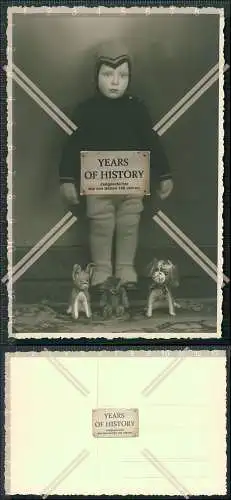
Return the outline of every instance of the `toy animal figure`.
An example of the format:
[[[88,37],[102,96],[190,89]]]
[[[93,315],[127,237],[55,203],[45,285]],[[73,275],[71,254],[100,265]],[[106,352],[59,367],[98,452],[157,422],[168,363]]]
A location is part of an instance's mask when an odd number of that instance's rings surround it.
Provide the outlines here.
[[[117,316],[122,316],[129,307],[129,303],[126,291],[124,287],[123,287],[119,278],[111,277],[107,282],[107,284],[102,294],[100,301],[100,308],[102,312],[104,319],[111,317],[113,315],[113,311]]]
[[[89,288],[94,268],[94,264],[89,263],[83,271],[81,266],[76,263],[73,267],[72,274],[73,286],[69,306],[67,310],[67,314],[71,314],[74,320],[78,320],[80,312],[84,312],[87,318],[91,318],[92,314],[90,301]]]
[[[175,316],[175,308],[179,308],[180,306],[174,299],[172,293],[172,288],[179,286],[178,276],[177,269],[170,260],[160,260],[154,259],[149,266],[149,276],[152,280],[152,283],[150,287],[149,292],[147,303],[147,309],[146,314],[148,318],[152,316],[153,309],[158,307],[158,304],[163,304],[163,302],[167,302],[170,316]]]

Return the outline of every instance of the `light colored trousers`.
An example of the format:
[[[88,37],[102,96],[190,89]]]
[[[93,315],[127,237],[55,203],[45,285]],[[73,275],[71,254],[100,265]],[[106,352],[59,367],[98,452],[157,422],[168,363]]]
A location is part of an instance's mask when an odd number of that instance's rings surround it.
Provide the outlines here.
[[[114,232],[116,231],[116,249],[115,276],[119,278],[124,282],[130,281],[137,282],[137,276],[134,267],[134,261],[137,247],[140,216],[143,209],[143,197],[130,195],[125,196],[121,195],[108,196],[106,195],[89,195],[87,198],[87,215],[90,221],[90,246],[92,259],[96,266],[93,278],[93,285],[103,283],[108,277],[112,275],[112,245]]]

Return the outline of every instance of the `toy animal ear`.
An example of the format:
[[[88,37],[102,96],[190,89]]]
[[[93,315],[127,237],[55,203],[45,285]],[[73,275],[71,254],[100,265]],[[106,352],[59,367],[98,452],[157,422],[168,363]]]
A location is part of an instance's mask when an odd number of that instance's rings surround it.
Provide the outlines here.
[[[73,281],[75,281],[76,275],[80,273],[81,271],[81,266],[78,264],[74,264],[72,272],[72,277]]]
[[[88,275],[89,275],[89,278],[91,281],[95,267],[95,264],[94,263],[90,263],[86,266],[86,270],[85,270]]]
[[[151,277],[155,271],[156,270],[158,269],[158,261],[159,263],[158,259],[154,258],[150,264],[148,264],[147,269],[147,273],[149,277]]]
[[[177,266],[176,266],[172,264],[169,274],[170,282],[173,287],[178,287],[179,285],[179,278]]]

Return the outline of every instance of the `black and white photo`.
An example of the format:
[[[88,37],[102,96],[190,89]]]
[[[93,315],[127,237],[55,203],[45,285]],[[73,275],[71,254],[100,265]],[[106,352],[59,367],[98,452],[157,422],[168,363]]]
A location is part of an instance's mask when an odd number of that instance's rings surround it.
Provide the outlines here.
[[[224,73],[230,70],[224,59],[224,11],[217,8],[117,8],[14,7],[8,10],[8,64],[7,68],[8,116],[8,274],[2,278],[8,287],[10,316],[9,334],[17,338],[117,338],[219,338],[221,334],[222,310],[222,288],[228,284],[230,278],[223,274],[222,246],[224,129],[223,122],[224,92]]]

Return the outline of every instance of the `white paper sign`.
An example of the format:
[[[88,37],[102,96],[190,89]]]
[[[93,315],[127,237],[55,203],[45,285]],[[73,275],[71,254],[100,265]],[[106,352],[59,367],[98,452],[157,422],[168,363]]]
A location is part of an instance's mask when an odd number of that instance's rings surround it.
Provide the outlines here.
[[[81,151],[81,184],[80,195],[114,195],[123,194],[140,195],[142,196],[150,194],[150,153],[147,151]]]

